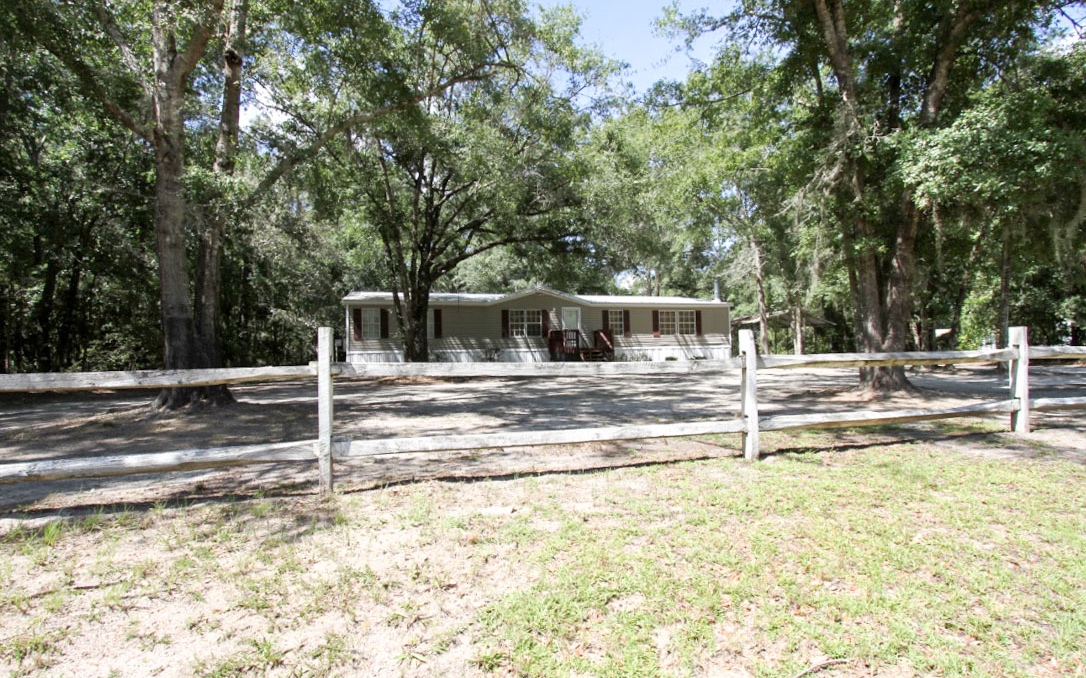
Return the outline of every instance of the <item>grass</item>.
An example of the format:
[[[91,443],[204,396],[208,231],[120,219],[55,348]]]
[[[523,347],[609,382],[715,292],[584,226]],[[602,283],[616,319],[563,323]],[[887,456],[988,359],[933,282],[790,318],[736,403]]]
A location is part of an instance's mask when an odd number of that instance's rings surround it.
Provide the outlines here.
[[[707,670],[715,657],[727,656],[766,676],[801,670],[810,657],[847,658],[873,665],[893,665],[904,659],[917,671],[946,675],[1027,675],[1043,663],[1070,668],[1086,662],[1086,558],[1086,486],[1081,467],[950,458],[941,450],[908,444],[852,455],[846,463],[814,454],[790,454],[761,465],[740,482],[733,474],[696,475],[685,465],[643,471],[654,478],[651,497],[608,496],[609,510],[578,524],[538,551],[546,575],[526,590],[490,605],[482,619],[496,641],[482,656],[491,664],[499,656],[520,675],[548,675],[587,672],[598,675],[652,675],[669,673],[669,665],[680,674]]]
[[[250,639],[245,648],[225,657],[214,657],[197,661],[192,668],[192,674],[204,678],[228,678],[244,674],[265,675],[283,664],[283,653],[275,647],[274,643],[267,639]]]
[[[68,656],[70,644],[101,642],[117,654],[173,667],[182,656],[193,675],[339,675],[370,671],[413,675],[512,674],[528,676],[680,676],[732,671],[737,675],[788,676],[832,659],[824,674],[846,675],[894,670],[944,676],[1070,675],[1086,661],[1086,468],[1070,462],[982,458],[908,439],[891,431],[764,435],[763,449],[779,451],[755,466],[734,458],[478,483],[424,483],[338,496],[334,501],[260,496],[248,501],[173,508],[161,504],[142,514],[100,515],[11,532],[0,540],[0,669],[16,674],[78,673],[78,655]],[[100,672],[131,676],[157,667],[117,661]],[[953,432],[976,433],[972,424]]]

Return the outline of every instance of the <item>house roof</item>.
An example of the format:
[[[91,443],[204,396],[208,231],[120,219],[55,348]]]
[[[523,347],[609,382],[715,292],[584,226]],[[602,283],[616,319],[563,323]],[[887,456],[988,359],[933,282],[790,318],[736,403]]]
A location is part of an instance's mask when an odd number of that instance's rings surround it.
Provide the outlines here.
[[[436,292],[430,293],[430,305],[492,306],[499,303],[512,301],[536,294],[542,294],[582,305],[601,307],[625,306],[630,307],[709,307],[732,306],[727,302],[672,296],[600,295],[575,295],[539,287],[505,294],[455,293]],[[343,298],[343,303],[360,303],[391,304],[393,300],[391,292],[370,291],[354,291]]]

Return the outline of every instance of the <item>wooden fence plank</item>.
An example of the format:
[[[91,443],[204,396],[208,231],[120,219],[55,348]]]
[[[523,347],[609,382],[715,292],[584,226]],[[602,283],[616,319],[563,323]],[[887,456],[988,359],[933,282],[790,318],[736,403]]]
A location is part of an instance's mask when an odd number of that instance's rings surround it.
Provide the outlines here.
[[[724,360],[591,363],[339,363],[332,366],[333,375],[349,377],[387,377],[410,376],[452,377],[596,377],[638,375],[675,375],[727,373],[741,368],[740,359]],[[316,363],[304,366],[235,368],[194,370],[146,370],[103,372],[0,374],[0,392],[71,391],[105,389],[146,389],[182,386],[197,386],[312,377],[317,373]],[[763,356],[759,358],[759,368],[780,369],[814,367],[849,367],[891,365],[919,365],[1007,361],[1015,356],[1013,349],[988,351],[823,354],[810,356]],[[1030,347],[1030,357],[1034,359],[1070,359],[1086,357],[1086,347],[1067,346],[1063,347]]]
[[[800,415],[778,415],[763,417],[760,422],[760,430],[820,429],[909,422],[950,418],[986,413],[1009,413],[1018,408],[1018,400],[1011,399],[944,409],[922,409],[887,411],[838,412]]]
[[[316,449],[318,460],[320,493],[325,496],[330,496],[333,491],[333,460],[332,437],[333,415],[333,381],[331,373],[331,366],[334,348],[332,327],[321,327],[318,331],[318,439]]]
[[[251,464],[306,461],[315,461],[314,448],[315,441],[306,441],[278,443],[125,455],[48,460],[0,464],[0,485],[26,481],[100,477],[188,470]]]
[[[1060,398],[1031,398],[1029,402],[1032,410],[1051,410],[1074,409],[1086,408],[1086,397],[1062,397]]]
[[[1014,349],[1001,349],[999,350],[925,352],[873,353],[852,353],[805,355],[800,356],[786,355],[759,356],[758,367],[762,369],[782,369],[828,367],[864,367],[889,366],[929,365],[1000,362],[1011,360],[1018,355]]]
[[[1020,404],[1011,414],[1011,428],[1014,432],[1027,435],[1030,431],[1029,367],[1029,353],[1028,328],[1022,326],[1008,327],[1008,344],[1019,354],[1008,363],[1010,394]]]
[[[104,372],[0,374],[0,392],[72,391],[106,389],[145,389],[181,386],[198,386],[284,379],[293,379],[315,376],[316,370],[309,366],[290,366],[286,367],[264,367],[190,370],[151,370]]]
[[[745,425],[741,419],[723,420],[669,424],[637,425],[546,431],[528,431],[501,433],[362,440],[352,440],[344,458],[376,456],[418,452],[430,452],[569,444],[734,433],[742,431]],[[341,453],[337,445],[337,459]]]
[[[747,461],[757,461],[760,456],[760,446],[759,435],[760,423],[758,403],[757,380],[758,359],[753,330],[739,330],[740,356],[743,362],[741,373],[740,395],[741,399],[741,414],[745,425],[742,437],[744,457]]]
[[[1086,346],[1030,346],[1029,351],[1029,356],[1031,360],[1036,359],[1086,359]]]

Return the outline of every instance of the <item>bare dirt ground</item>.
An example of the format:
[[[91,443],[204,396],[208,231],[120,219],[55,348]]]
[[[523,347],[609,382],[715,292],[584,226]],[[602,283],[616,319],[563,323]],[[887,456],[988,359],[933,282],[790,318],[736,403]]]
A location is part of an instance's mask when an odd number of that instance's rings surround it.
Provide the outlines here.
[[[690,421],[738,416],[738,373],[709,378],[653,377],[588,381],[576,379],[374,380],[336,381],[335,434],[356,439]],[[312,439],[317,429],[315,384],[311,381],[235,386],[236,405],[163,413],[148,407],[154,393],[133,391],[8,396],[0,401],[0,462],[125,454]],[[34,516],[48,517],[59,511],[100,511],[103,507],[145,505],[204,497],[309,493],[315,489],[315,465],[272,464],[191,472],[0,486],[0,532]],[[735,446],[687,439],[663,444],[651,442],[404,455],[366,459],[337,465],[337,484],[348,491],[425,479],[489,477],[551,471],[579,470],[735,454]],[[916,392],[872,400],[857,391],[855,370],[831,369],[762,371],[759,375],[760,412],[766,414],[948,407],[1008,397],[1006,376],[991,366],[912,372]],[[1033,414],[1034,433],[1020,441],[1008,436],[1004,453],[1014,455],[1056,454],[1086,462],[1086,414],[1072,411]],[[1041,365],[1031,368],[1032,397],[1086,396],[1086,367]],[[939,430],[932,423],[901,427],[902,435],[928,436]]]

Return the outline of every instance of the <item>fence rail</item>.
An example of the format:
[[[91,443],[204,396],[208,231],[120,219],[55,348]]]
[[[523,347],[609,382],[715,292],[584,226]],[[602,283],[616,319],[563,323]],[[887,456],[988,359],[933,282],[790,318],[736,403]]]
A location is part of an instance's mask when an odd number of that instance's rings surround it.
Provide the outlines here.
[[[204,449],[182,450],[166,452],[34,461],[3,464],[0,468],[0,483],[7,483],[36,480],[55,480],[75,478],[106,477],[145,473],[181,471],[253,464],[306,461],[314,461],[314,441],[297,441]]]
[[[568,362],[538,363],[333,363],[330,368],[334,377],[362,378],[401,377],[469,378],[475,377],[618,377],[643,375],[700,375],[723,374],[740,370],[742,365],[740,358],[721,360],[588,363]],[[314,364],[298,366],[184,370],[155,370],[51,373],[0,374],[0,393],[61,391],[143,389],[190,387],[278,380],[291,380],[317,376],[318,365]],[[1018,357],[1015,348],[977,351],[818,354],[794,356],[777,355],[757,357],[758,369],[770,369],[943,365],[1007,362]],[[1086,346],[1029,347],[1029,359],[1086,359]]]
[[[0,392],[24,392],[141,389],[192,387],[298,378],[316,376],[316,369],[312,366],[288,366],[282,367],[227,368],[223,369],[165,370],[116,371],[75,373],[36,373],[0,375]]]
[[[317,462],[321,492],[333,492],[334,460],[409,453],[568,444],[714,434],[742,434],[746,458],[759,459],[759,431],[833,428],[909,422],[996,413],[1011,414],[1011,429],[1028,434],[1030,410],[1086,409],[1086,397],[1029,398],[1029,360],[1086,359],[1086,347],[1029,347],[1025,328],[1013,328],[1011,347],[1000,350],[791,356],[758,356],[751,331],[740,331],[740,355],[734,359],[679,362],[579,363],[424,363],[332,364],[332,329],[322,327],[318,334],[318,361],[307,366],[196,370],[0,375],[0,392],[22,392],[202,386],[317,376],[318,384],[318,438],[313,440],[152,453],[35,461],[0,464],[0,485],[28,481],[115,476],[282,462]],[[716,375],[740,372],[740,410],[737,418],[709,421],[483,434],[351,440],[333,438],[333,377],[626,377],[644,375]],[[835,368],[917,365],[943,365],[1007,362],[1011,379],[1011,398],[951,408],[758,416],[757,377],[758,369]]]

